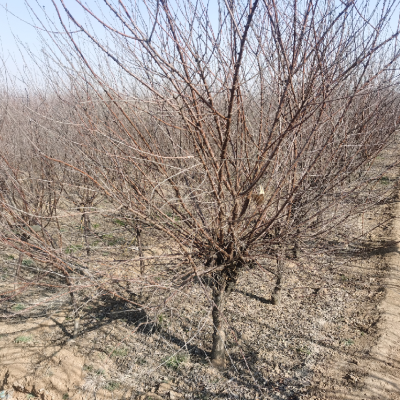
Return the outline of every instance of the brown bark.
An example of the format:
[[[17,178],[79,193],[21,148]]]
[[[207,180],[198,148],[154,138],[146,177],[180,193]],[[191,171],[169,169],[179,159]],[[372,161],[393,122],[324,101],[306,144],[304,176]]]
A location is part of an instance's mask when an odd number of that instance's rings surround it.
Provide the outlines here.
[[[70,291],[71,304],[72,304],[74,315],[74,324],[73,339],[76,339],[77,335],[78,337],[80,326],[80,318],[79,311],[78,307],[77,300],[73,291]],[[72,286],[68,279],[68,286],[72,287]]]
[[[83,222],[84,234],[84,238],[86,246],[86,250],[87,256],[90,256],[90,248],[88,240],[88,236],[90,233],[91,229],[91,225],[90,218],[85,209],[82,216]]]
[[[226,302],[225,284],[213,288],[213,308],[212,313],[214,329],[213,338],[213,342],[211,356],[211,362],[214,367],[218,369],[225,369],[225,346],[226,336],[225,329],[224,318],[223,314]]]
[[[22,267],[23,257],[23,252],[21,251],[20,250],[18,260],[15,272],[14,281],[14,291],[15,299],[17,299],[17,289],[19,281],[21,268]],[[20,236],[21,240],[24,242],[28,242],[29,238],[29,237],[27,234],[23,233]]]
[[[282,292],[283,278],[283,272],[284,274],[283,268],[284,262],[281,258],[277,258],[277,277],[275,287],[272,294],[271,299],[271,303],[274,305],[280,305],[281,303]]]
[[[213,306],[212,313],[214,330],[213,337],[213,342],[211,354],[211,362],[214,367],[221,370],[225,369],[226,353],[226,349],[225,345],[226,339],[226,324],[224,314],[224,312],[227,300],[230,294],[236,285],[238,277],[238,268],[240,268],[238,264],[232,264],[215,276],[215,280],[213,288]]]
[[[144,261],[142,258],[143,257],[143,253],[141,237],[142,228],[141,227],[139,224],[137,224],[136,229],[137,241],[139,257],[141,258],[140,261],[140,274],[144,274],[145,270],[145,266]]]
[[[14,290],[15,298],[17,298],[17,289],[19,281],[20,271],[23,259],[23,253],[21,252],[20,251],[17,264],[15,272],[14,281]]]

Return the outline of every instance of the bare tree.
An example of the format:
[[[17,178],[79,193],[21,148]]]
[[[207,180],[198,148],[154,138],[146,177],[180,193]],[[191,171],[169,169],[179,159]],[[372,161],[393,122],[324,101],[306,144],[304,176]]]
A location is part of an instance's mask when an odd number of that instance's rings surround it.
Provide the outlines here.
[[[105,29],[106,37],[97,36],[95,30],[79,21],[63,0],[52,1],[66,35],[48,34],[65,58],[54,67],[70,80],[68,95],[83,128],[69,146],[78,148],[85,166],[46,154],[47,159],[80,173],[98,187],[115,208],[129,214],[139,225],[146,224],[163,239],[157,269],[163,277],[165,289],[181,288],[194,282],[203,285],[212,305],[214,332],[211,359],[216,368],[225,366],[225,328],[224,307],[240,276],[251,267],[261,267],[269,260],[276,260],[277,283],[273,298],[277,304],[284,276],[285,259],[318,253],[343,230],[344,223],[377,202],[382,195],[378,190],[365,197],[362,188],[379,178],[382,171],[373,176],[369,173],[369,165],[390,141],[396,131],[399,115],[399,99],[395,86],[397,82],[398,31],[390,32],[390,21],[398,11],[398,1],[379,2],[372,10],[365,1],[285,1],[277,3],[272,0],[226,1],[213,10],[201,1],[180,1],[106,2],[107,18],[76,0],[88,17]],[[75,24],[79,34],[70,32],[69,23]],[[156,272],[150,268],[139,283]],[[86,39],[94,45],[88,51]]]

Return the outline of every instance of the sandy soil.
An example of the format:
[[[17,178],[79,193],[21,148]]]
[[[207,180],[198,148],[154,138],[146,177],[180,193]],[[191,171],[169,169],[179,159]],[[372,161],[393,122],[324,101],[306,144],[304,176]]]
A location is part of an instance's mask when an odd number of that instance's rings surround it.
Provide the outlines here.
[[[67,399],[70,390],[82,384],[84,360],[81,356],[74,354],[73,348],[63,345],[51,344],[51,339],[58,325],[63,322],[64,316],[55,315],[47,319],[40,319],[32,321],[28,321],[22,325],[9,324],[1,327],[1,336],[8,339],[2,342],[2,347],[0,351],[0,384],[2,389],[7,388],[7,393],[10,398],[19,400],[37,397],[44,400],[59,398]],[[45,337],[49,339],[46,346],[36,342],[34,338]]]
[[[349,396],[344,396],[345,399],[391,400],[400,399],[400,248],[398,243],[390,249],[386,255],[390,271],[385,284],[386,290],[386,295],[380,306],[382,316],[379,325],[380,338],[377,344],[373,349],[369,357],[362,361],[364,369],[368,372],[363,389]],[[394,207],[394,217],[392,231],[392,236],[395,241],[400,242],[400,202],[398,201]]]
[[[353,374],[350,366],[355,360],[350,360],[333,358],[327,369],[333,371],[333,375],[342,376],[351,384],[347,385],[328,385],[322,398],[333,400],[400,400],[400,245],[400,203],[398,199],[391,208],[392,217],[392,225],[388,239],[393,239],[393,245],[380,250],[383,263],[388,267],[388,272],[384,281],[385,295],[378,307],[380,316],[377,326],[377,342],[370,351],[367,347],[363,356],[357,359]]]

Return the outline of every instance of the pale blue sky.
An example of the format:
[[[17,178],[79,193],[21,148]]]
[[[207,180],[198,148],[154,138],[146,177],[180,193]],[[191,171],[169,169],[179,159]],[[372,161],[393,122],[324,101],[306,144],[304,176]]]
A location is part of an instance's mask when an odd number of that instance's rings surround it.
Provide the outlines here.
[[[29,69],[31,62],[28,56],[24,58],[21,54],[25,52],[24,46],[34,54],[39,54],[42,47],[40,36],[32,25],[38,25],[33,16],[26,5],[28,2],[40,18],[44,18],[47,13],[49,20],[55,22],[55,30],[62,31],[58,19],[57,15],[52,4],[51,0],[0,0],[0,69],[4,69],[4,64],[6,65],[8,72],[15,76],[19,76],[23,65],[27,63]],[[70,7],[72,12],[81,20],[84,18],[84,14],[80,6],[73,0],[65,0],[65,3]],[[95,10],[104,7],[104,0],[87,0],[83,2]],[[215,13],[211,12],[211,17],[217,18],[217,0],[210,0],[211,8],[215,8]],[[396,29],[398,19],[398,15],[393,17],[392,30]],[[96,33],[101,36],[102,26],[96,29]],[[77,29],[73,26],[71,26],[72,31]],[[42,33],[45,39],[46,33]]]
[[[23,56],[27,48],[34,54],[39,54],[42,47],[43,47],[42,40],[35,27],[41,28],[32,12],[27,5],[28,4],[40,19],[48,17],[48,21],[52,21],[55,25],[54,30],[62,32],[58,17],[51,0],[0,0],[0,68],[4,68],[4,64],[6,65],[8,72],[16,76],[20,75],[20,69],[27,63],[31,63],[29,57]],[[85,19],[85,14],[80,6],[73,0],[64,0],[67,6],[76,18],[81,22]],[[106,10],[105,14],[110,15],[109,9],[105,6],[103,0],[83,0],[83,3],[96,12],[101,12],[101,9]],[[101,37],[103,28],[99,24],[96,28],[96,34]],[[212,8],[217,9],[218,0],[209,0]],[[59,10],[63,13],[64,21],[69,21],[62,9]],[[217,12],[211,13],[211,17],[217,18]],[[76,30],[76,27],[71,24],[71,30]],[[47,34],[43,31],[43,38],[47,38]]]
[[[0,0],[0,61],[3,65],[0,68],[4,68],[3,63],[5,63],[8,71],[14,75],[19,75],[21,69],[25,63],[30,64],[29,57],[24,56],[26,48],[34,54],[39,54],[42,47],[43,47],[42,40],[35,27],[41,27],[28,7],[26,0]],[[39,18],[45,18],[46,14],[48,18],[56,24],[55,30],[62,32],[54,7],[51,0],[29,0],[29,4]],[[81,8],[72,0],[65,0],[66,3],[77,16],[83,18],[84,14]],[[95,0],[89,0],[92,7],[99,3]],[[43,31],[43,38],[46,38],[47,34]],[[77,30],[73,26],[72,30]]]

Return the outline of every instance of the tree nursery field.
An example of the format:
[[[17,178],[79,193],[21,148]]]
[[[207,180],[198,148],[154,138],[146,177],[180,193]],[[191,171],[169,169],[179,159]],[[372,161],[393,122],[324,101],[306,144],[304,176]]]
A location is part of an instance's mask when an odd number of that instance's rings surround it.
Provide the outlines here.
[[[400,176],[399,1],[327,0],[229,0],[208,3],[201,0],[107,0],[100,2],[52,0],[48,9],[30,0],[24,2],[42,44],[38,53],[19,42],[26,64],[16,75],[6,68],[0,69],[0,399],[82,400],[87,399],[287,399],[400,400],[400,263],[399,182]]]

